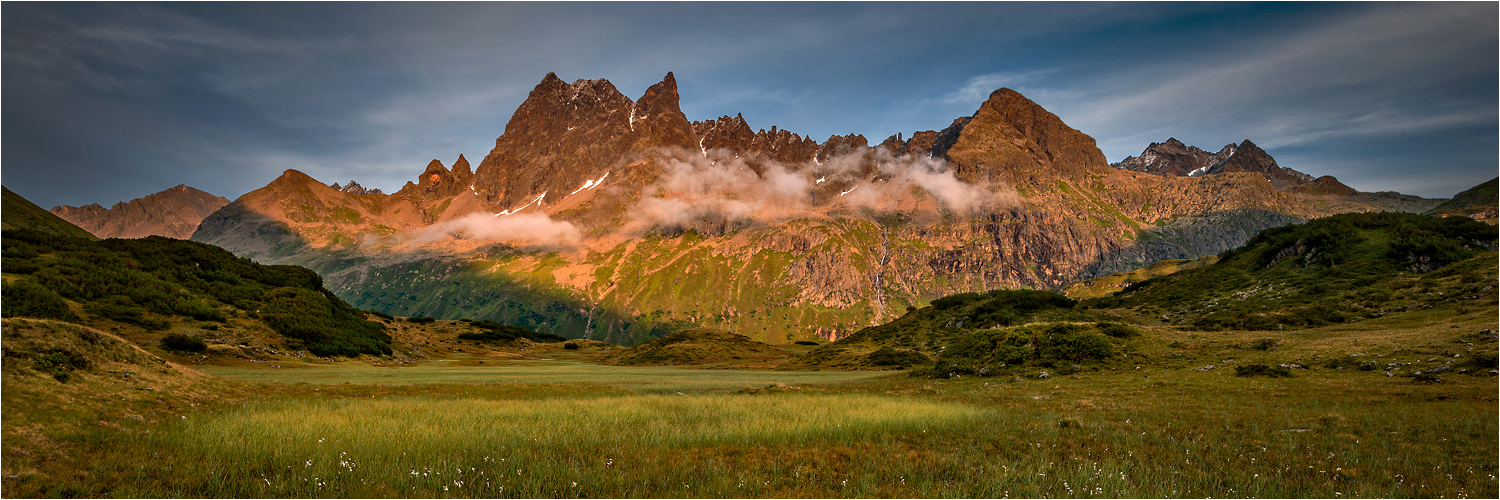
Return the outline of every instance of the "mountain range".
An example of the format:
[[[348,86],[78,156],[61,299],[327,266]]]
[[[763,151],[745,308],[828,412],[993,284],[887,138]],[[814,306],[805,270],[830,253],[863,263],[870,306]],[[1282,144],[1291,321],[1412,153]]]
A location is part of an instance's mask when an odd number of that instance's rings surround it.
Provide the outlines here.
[[[1163,259],[1192,258],[1233,249],[1264,229],[1338,212],[1393,210],[1423,212],[1443,202],[1392,193],[1360,193],[1327,176],[1317,178],[1283,167],[1248,139],[1212,154],[1172,139],[1112,166],[1090,137],[1012,89],[998,89],[970,116],[956,118],[947,128],[894,135],[873,146],[861,135],[831,136],[823,142],[776,127],[755,130],[740,116],[691,122],[678,107],[677,81],[670,72],[633,101],[604,79],[567,82],[550,73],[536,86],[476,168],[459,154],[450,167],[435,158],[415,178],[393,194],[323,183],[294,169],[204,217],[192,237],[264,263],[304,265],[323,275],[327,288],[356,307],[398,315],[491,319],[560,335],[634,344],[697,325],[730,330],[758,340],[831,339],[892,319],[947,294],[1003,288],[1058,289],[1076,280],[1135,269]]]
[[[107,209],[96,203],[81,207],[58,206],[49,211],[100,238],[137,238],[153,235],[182,239],[189,238],[204,218],[215,211],[230,203],[228,199],[180,184],[172,188],[127,202],[120,202]]]

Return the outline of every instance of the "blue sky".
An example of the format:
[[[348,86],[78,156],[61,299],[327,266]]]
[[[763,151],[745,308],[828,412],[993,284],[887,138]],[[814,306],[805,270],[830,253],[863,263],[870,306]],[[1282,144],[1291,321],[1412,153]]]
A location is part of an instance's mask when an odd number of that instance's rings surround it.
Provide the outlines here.
[[[0,60],[0,181],[43,207],[126,201],[182,183],[233,199],[294,167],[328,183],[350,180],[393,192],[435,158],[449,166],[461,152],[475,164],[488,153],[515,109],[548,71],[567,80],[605,78],[633,99],[671,70],[679,82],[682,109],[692,121],[742,113],[753,128],[779,127],[824,141],[831,134],[861,133],[875,143],[896,132],[938,129],[974,111],[996,87],[1015,88],[1092,137],[1112,162],[1171,137],[1211,150],[1250,138],[1284,165],[1315,175],[1334,175],[1356,189],[1446,197],[1496,176],[1500,155],[1500,43],[1496,2],[1457,3],[721,3],[6,3],[0,4],[3,56]]]

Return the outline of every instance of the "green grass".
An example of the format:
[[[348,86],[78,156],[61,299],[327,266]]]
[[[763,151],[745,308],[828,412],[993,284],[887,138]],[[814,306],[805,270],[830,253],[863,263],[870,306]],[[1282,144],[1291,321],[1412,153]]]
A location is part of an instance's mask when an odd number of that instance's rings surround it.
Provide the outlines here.
[[[216,378],[160,362],[110,336],[57,322],[6,320],[3,491],[9,497],[978,497],[1484,497],[1499,496],[1500,387],[1488,371],[1494,357],[1495,306],[1481,305],[1451,304],[1357,322],[1286,331],[1190,331],[1138,324],[1111,361],[1041,378],[1031,369],[990,377],[920,378],[885,372],[738,370],[603,366],[585,361],[606,351],[554,352],[555,360],[510,360],[474,355],[397,367],[315,361],[256,368],[202,367]],[[60,382],[42,357],[62,349],[91,359]],[[1291,377],[1237,377],[1236,366],[1260,365],[1288,367]],[[1381,369],[1328,368],[1327,359],[1377,360]],[[1409,375],[1447,365],[1436,382]],[[972,312],[979,301],[944,311]]]
[[[889,372],[731,370],[707,370],[667,367],[606,366],[575,361],[485,361],[482,365],[467,357],[400,367],[389,367],[333,363],[288,365],[284,368],[239,368],[212,366],[201,367],[208,373],[230,379],[252,382],[327,384],[393,384],[397,385],[498,383],[503,384],[570,384],[625,389],[643,393],[684,391],[731,392],[747,388],[781,384],[789,386],[836,383],[887,376]]]
[[[1443,385],[1413,385],[1409,381],[1342,372],[1288,379],[1242,378],[1227,372],[1145,370],[1006,382],[974,378],[934,381],[886,378],[755,394],[629,394],[607,389],[580,390],[573,386],[492,384],[427,386],[325,385],[183,411],[154,424],[79,429],[90,458],[65,482],[28,474],[5,482],[9,496],[403,497],[1056,497],[1495,497],[1496,410],[1494,378],[1469,378]],[[678,373],[680,378],[720,377],[707,370]]]
[[[94,240],[99,239],[87,231],[55,215],[8,189],[0,185],[0,215],[0,228],[7,231],[17,229],[29,229],[47,233]]]

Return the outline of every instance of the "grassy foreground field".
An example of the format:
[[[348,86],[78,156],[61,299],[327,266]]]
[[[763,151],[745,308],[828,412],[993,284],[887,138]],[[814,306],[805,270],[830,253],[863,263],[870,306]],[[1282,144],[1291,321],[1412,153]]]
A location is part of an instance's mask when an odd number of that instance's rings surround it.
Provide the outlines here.
[[[524,359],[505,352],[479,351],[392,367],[365,361],[284,360],[256,363],[221,356],[222,365],[180,365],[102,331],[55,321],[5,319],[1,494],[6,497],[1366,497],[1500,497],[1497,467],[1497,379],[1494,375],[1496,307],[1459,304],[1338,325],[1282,332],[1220,330],[1200,332],[1146,325],[1117,358],[1071,374],[1022,372],[996,377],[921,378],[899,372],[718,369],[597,364],[611,349],[547,350]],[[1239,376],[1240,368],[1284,366],[1289,377]]]
[[[7,373],[4,496],[273,497],[1475,497],[1496,497],[1497,380],[1484,374],[1452,375],[1430,385],[1360,370],[1309,369],[1291,378],[1239,377],[1225,369],[1204,371],[1162,363],[1052,377],[921,379],[892,374],[605,367],[570,361],[459,361],[396,369],[341,362],[313,368],[209,370],[230,378],[202,382],[213,390],[179,391],[161,398],[124,396],[86,411],[26,402],[33,379],[19,384]],[[1256,356],[1303,356],[1326,349],[1306,330],[1307,339]],[[51,390],[64,390],[102,382],[81,374]],[[410,373],[409,383],[391,383],[375,374],[393,370]],[[1226,337],[1201,340],[1209,358],[1226,355],[1208,346]],[[669,386],[640,385],[653,378],[673,380]],[[1352,333],[1327,331],[1324,340]]]

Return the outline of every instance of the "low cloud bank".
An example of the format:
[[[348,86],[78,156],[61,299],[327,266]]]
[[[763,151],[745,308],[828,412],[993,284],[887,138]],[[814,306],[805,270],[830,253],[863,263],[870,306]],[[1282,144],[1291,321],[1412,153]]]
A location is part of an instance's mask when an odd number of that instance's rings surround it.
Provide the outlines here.
[[[797,171],[772,161],[759,162],[760,174],[742,159],[725,150],[712,150],[702,154],[678,150],[665,151],[662,176],[646,189],[631,214],[634,223],[627,228],[637,231],[652,228],[686,228],[704,220],[734,226],[753,221],[774,223],[798,217],[811,211],[816,190],[839,189],[832,202],[878,210],[895,209],[902,198],[911,196],[915,189],[933,197],[943,209],[957,213],[970,214],[989,206],[1012,203],[1015,194],[1007,188],[993,190],[988,186],[971,185],[957,179],[944,160],[910,155],[895,157],[883,148],[867,148],[830,159],[822,164],[807,164]]]
[[[525,247],[573,247],[581,241],[581,232],[570,222],[551,219],[546,213],[533,212],[505,215],[497,215],[479,212],[436,224],[423,230],[417,235],[415,243],[422,244],[447,238],[460,239],[503,241]]]

